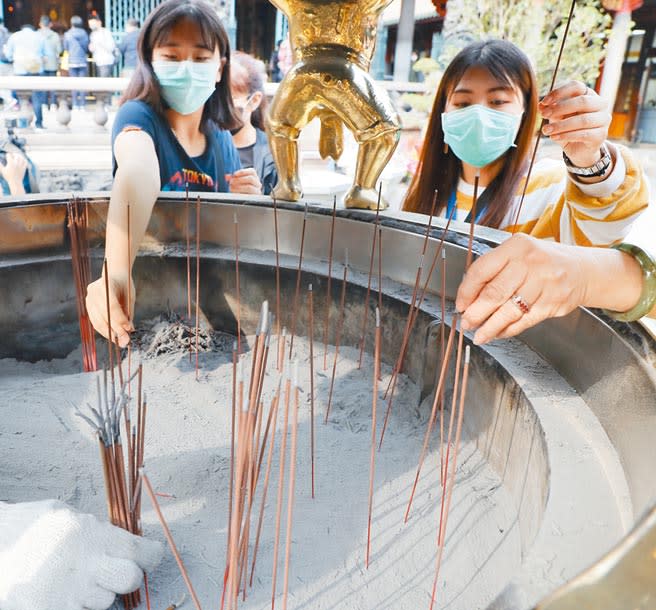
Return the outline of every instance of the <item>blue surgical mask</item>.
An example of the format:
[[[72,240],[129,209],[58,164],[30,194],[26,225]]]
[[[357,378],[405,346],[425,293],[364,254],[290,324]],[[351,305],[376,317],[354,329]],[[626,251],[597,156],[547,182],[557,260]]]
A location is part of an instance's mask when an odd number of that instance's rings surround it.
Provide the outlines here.
[[[475,104],[458,110],[442,113],[442,125],[445,143],[449,145],[457,157],[462,161],[476,167],[481,168],[496,160],[512,147],[519,129],[522,115],[495,110],[479,104]]]
[[[220,62],[195,62],[187,60],[185,61],[155,61],[151,64],[162,89],[162,95],[167,104],[174,110],[183,115],[188,115],[202,107],[216,89],[216,77]]]

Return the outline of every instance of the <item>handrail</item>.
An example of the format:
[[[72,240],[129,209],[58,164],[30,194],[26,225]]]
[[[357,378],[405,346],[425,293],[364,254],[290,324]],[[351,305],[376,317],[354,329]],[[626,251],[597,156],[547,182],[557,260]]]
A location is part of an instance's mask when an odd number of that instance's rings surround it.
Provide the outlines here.
[[[0,89],[8,89],[16,91],[73,91],[84,90],[98,92],[122,92],[127,88],[130,79],[123,77],[81,77],[59,76],[1,76],[0,81]],[[388,91],[424,93],[428,90],[424,83],[393,81],[376,81],[377,85]],[[278,83],[267,82],[265,86],[265,93],[269,96],[273,96],[277,90]]]

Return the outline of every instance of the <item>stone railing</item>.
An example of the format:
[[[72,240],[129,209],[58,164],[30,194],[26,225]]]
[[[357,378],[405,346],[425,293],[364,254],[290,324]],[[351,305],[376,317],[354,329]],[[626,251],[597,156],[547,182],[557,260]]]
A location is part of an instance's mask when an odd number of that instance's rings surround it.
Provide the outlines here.
[[[127,87],[130,79],[117,77],[102,78],[98,77],[62,77],[40,76],[5,76],[0,78],[0,90],[6,90],[15,91],[19,99],[19,108],[14,112],[19,121],[19,127],[27,127],[31,124],[33,113],[30,102],[33,91],[53,92],[57,94],[58,108],[55,114],[57,122],[61,128],[68,128],[73,118],[71,110],[72,91],[80,91],[94,94],[95,104],[93,119],[98,126],[104,127],[109,119],[107,108],[108,102],[114,94],[123,92]],[[421,83],[387,81],[377,81],[381,87],[391,92],[425,92],[425,85]],[[266,94],[272,97],[277,89],[278,83],[266,83],[265,88]]]
[[[56,113],[56,120],[61,127],[68,127],[72,120],[71,103],[72,91],[93,92],[96,101],[93,116],[94,122],[99,126],[105,126],[109,118],[106,107],[112,95],[124,91],[130,80],[123,78],[26,76],[6,76],[0,78],[0,89],[15,91],[19,100],[19,107],[15,113],[20,122],[27,122],[26,126],[19,123],[19,127],[28,127],[34,114],[30,103],[33,91],[53,92],[57,94],[58,106]]]

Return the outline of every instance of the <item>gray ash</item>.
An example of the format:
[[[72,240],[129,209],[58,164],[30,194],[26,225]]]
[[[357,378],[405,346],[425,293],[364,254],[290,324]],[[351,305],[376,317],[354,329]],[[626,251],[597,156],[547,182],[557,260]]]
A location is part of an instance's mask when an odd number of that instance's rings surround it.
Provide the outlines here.
[[[132,335],[133,345],[141,352],[143,359],[152,359],[164,354],[172,354],[196,350],[196,334],[195,321],[186,319],[174,312],[169,311],[157,317],[141,323]],[[198,352],[231,352],[236,337],[228,333],[213,329],[206,319],[202,318],[199,323],[198,336]]]

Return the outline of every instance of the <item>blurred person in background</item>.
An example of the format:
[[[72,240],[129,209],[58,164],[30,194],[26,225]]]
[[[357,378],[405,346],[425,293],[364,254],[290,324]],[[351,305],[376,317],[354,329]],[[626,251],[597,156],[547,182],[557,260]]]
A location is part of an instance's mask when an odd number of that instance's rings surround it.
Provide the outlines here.
[[[12,69],[11,64],[7,58],[4,51],[5,46],[8,40],[10,35],[8,30],[4,24],[4,20],[0,17],[0,76],[5,76],[11,74]]]
[[[137,44],[140,31],[140,23],[137,19],[131,18],[126,21],[125,32],[126,32],[118,46],[120,52],[123,60],[123,65],[121,73],[121,77],[131,77],[137,67],[138,57]]]
[[[96,76],[101,77],[111,77],[118,50],[111,32],[102,26],[102,21],[96,14],[88,19],[89,28],[91,31],[89,45],[89,50],[92,54],[96,69]]]
[[[74,77],[84,77],[88,76],[88,67],[87,58],[89,50],[89,37],[86,31],[83,27],[83,19],[75,14],[70,20],[71,28],[65,33],[63,46],[67,54],[67,65],[69,76]],[[79,91],[72,91],[72,100],[73,110],[77,110],[83,108],[85,104],[85,92]]]
[[[24,24],[21,29],[10,36],[5,46],[4,50],[7,60],[13,63],[13,73],[17,76],[39,76],[42,71],[45,54],[43,38],[31,24]],[[35,129],[43,129],[43,123],[42,104],[44,100],[44,94],[40,91],[33,91],[31,100],[35,117]]]
[[[59,59],[63,49],[62,43],[58,34],[51,29],[51,19],[46,15],[42,15],[39,22],[39,33],[43,39],[44,53],[43,62],[42,75],[47,76],[56,76],[59,68]],[[57,105],[56,95],[54,91],[44,92],[44,97],[43,102],[52,107]]]
[[[231,92],[235,109],[240,115],[243,126],[232,133],[233,141],[238,151],[242,168],[254,168],[262,185],[262,192],[266,195],[270,194],[277,181],[277,174],[274,160],[269,148],[268,141],[265,131],[264,118],[266,114],[268,105],[264,89],[264,84],[266,80],[266,69],[264,63],[245,53],[236,50],[232,56]]]

